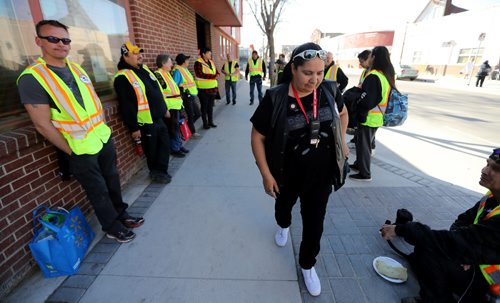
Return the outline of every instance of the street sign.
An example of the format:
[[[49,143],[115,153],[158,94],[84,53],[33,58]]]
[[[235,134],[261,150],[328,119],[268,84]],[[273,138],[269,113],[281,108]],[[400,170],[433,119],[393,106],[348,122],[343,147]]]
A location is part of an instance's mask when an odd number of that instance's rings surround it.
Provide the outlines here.
[[[484,41],[486,34],[487,33],[481,33],[478,38],[479,41]]]

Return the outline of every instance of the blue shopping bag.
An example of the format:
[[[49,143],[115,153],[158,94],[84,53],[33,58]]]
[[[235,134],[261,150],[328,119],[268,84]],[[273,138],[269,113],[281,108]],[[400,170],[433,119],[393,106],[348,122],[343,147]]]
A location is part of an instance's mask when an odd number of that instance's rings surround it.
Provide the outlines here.
[[[62,209],[58,211],[51,210],[45,206],[41,206],[33,211],[34,237],[29,246],[32,253],[46,278],[68,275],[71,275],[77,272],[84,257],[94,237],[94,234],[79,207],[76,207],[69,211]],[[37,221],[42,225],[37,229]]]

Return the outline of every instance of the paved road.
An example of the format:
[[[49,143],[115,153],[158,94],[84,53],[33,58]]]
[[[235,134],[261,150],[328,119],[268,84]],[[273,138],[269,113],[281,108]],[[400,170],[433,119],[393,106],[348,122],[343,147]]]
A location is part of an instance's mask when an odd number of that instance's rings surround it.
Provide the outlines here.
[[[409,94],[410,100],[410,115],[404,126],[393,128],[383,128],[378,131],[377,138],[379,145],[387,156],[387,161],[415,172],[422,173],[446,182],[452,183],[471,190],[482,193],[484,189],[477,184],[479,170],[484,166],[484,158],[491,153],[492,148],[500,146],[498,131],[500,127],[500,105],[500,81],[487,81],[484,88],[479,88],[467,86],[467,80],[459,79],[446,79],[434,82],[402,81],[397,81],[398,88],[403,92]],[[355,83],[357,76],[353,75],[350,82]]]

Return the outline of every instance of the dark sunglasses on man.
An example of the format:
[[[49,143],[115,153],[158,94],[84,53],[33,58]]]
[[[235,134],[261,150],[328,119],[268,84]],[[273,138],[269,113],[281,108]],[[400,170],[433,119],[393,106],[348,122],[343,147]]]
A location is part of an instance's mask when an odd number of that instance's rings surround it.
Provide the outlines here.
[[[47,40],[47,41],[51,43],[56,44],[60,42],[61,42],[65,45],[69,45],[71,43],[71,39],[67,38],[60,38],[52,36],[38,36],[38,38]]]

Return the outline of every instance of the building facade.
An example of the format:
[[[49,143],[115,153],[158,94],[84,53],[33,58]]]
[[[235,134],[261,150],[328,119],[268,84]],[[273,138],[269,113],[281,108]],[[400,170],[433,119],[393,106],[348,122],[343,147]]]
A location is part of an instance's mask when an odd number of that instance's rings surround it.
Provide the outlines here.
[[[72,41],[70,59],[80,64],[88,73],[105,108],[106,123],[112,128],[118,159],[118,166],[122,183],[126,183],[146,163],[134,154],[132,140],[118,113],[116,98],[113,88],[113,78],[120,55],[120,47],[128,39],[144,49],[145,64],[154,69],[156,56],[162,52],[173,56],[182,53],[192,56],[190,69],[198,56],[199,48],[210,47],[219,71],[228,52],[235,58],[239,56],[240,30],[242,23],[242,0],[62,0],[54,1],[32,0],[0,1],[0,204],[0,299],[15,285],[36,267],[28,247],[33,235],[32,212],[39,205],[70,208],[79,205],[86,215],[91,215],[92,210],[81,187],[75,180],[61,181],[55,148],[36,132],[20,102],[16,84],[16,79],[25,67],[34,61],[41,53],[35,42],[35,24],[42,19],[55,19],[67,25]]]

